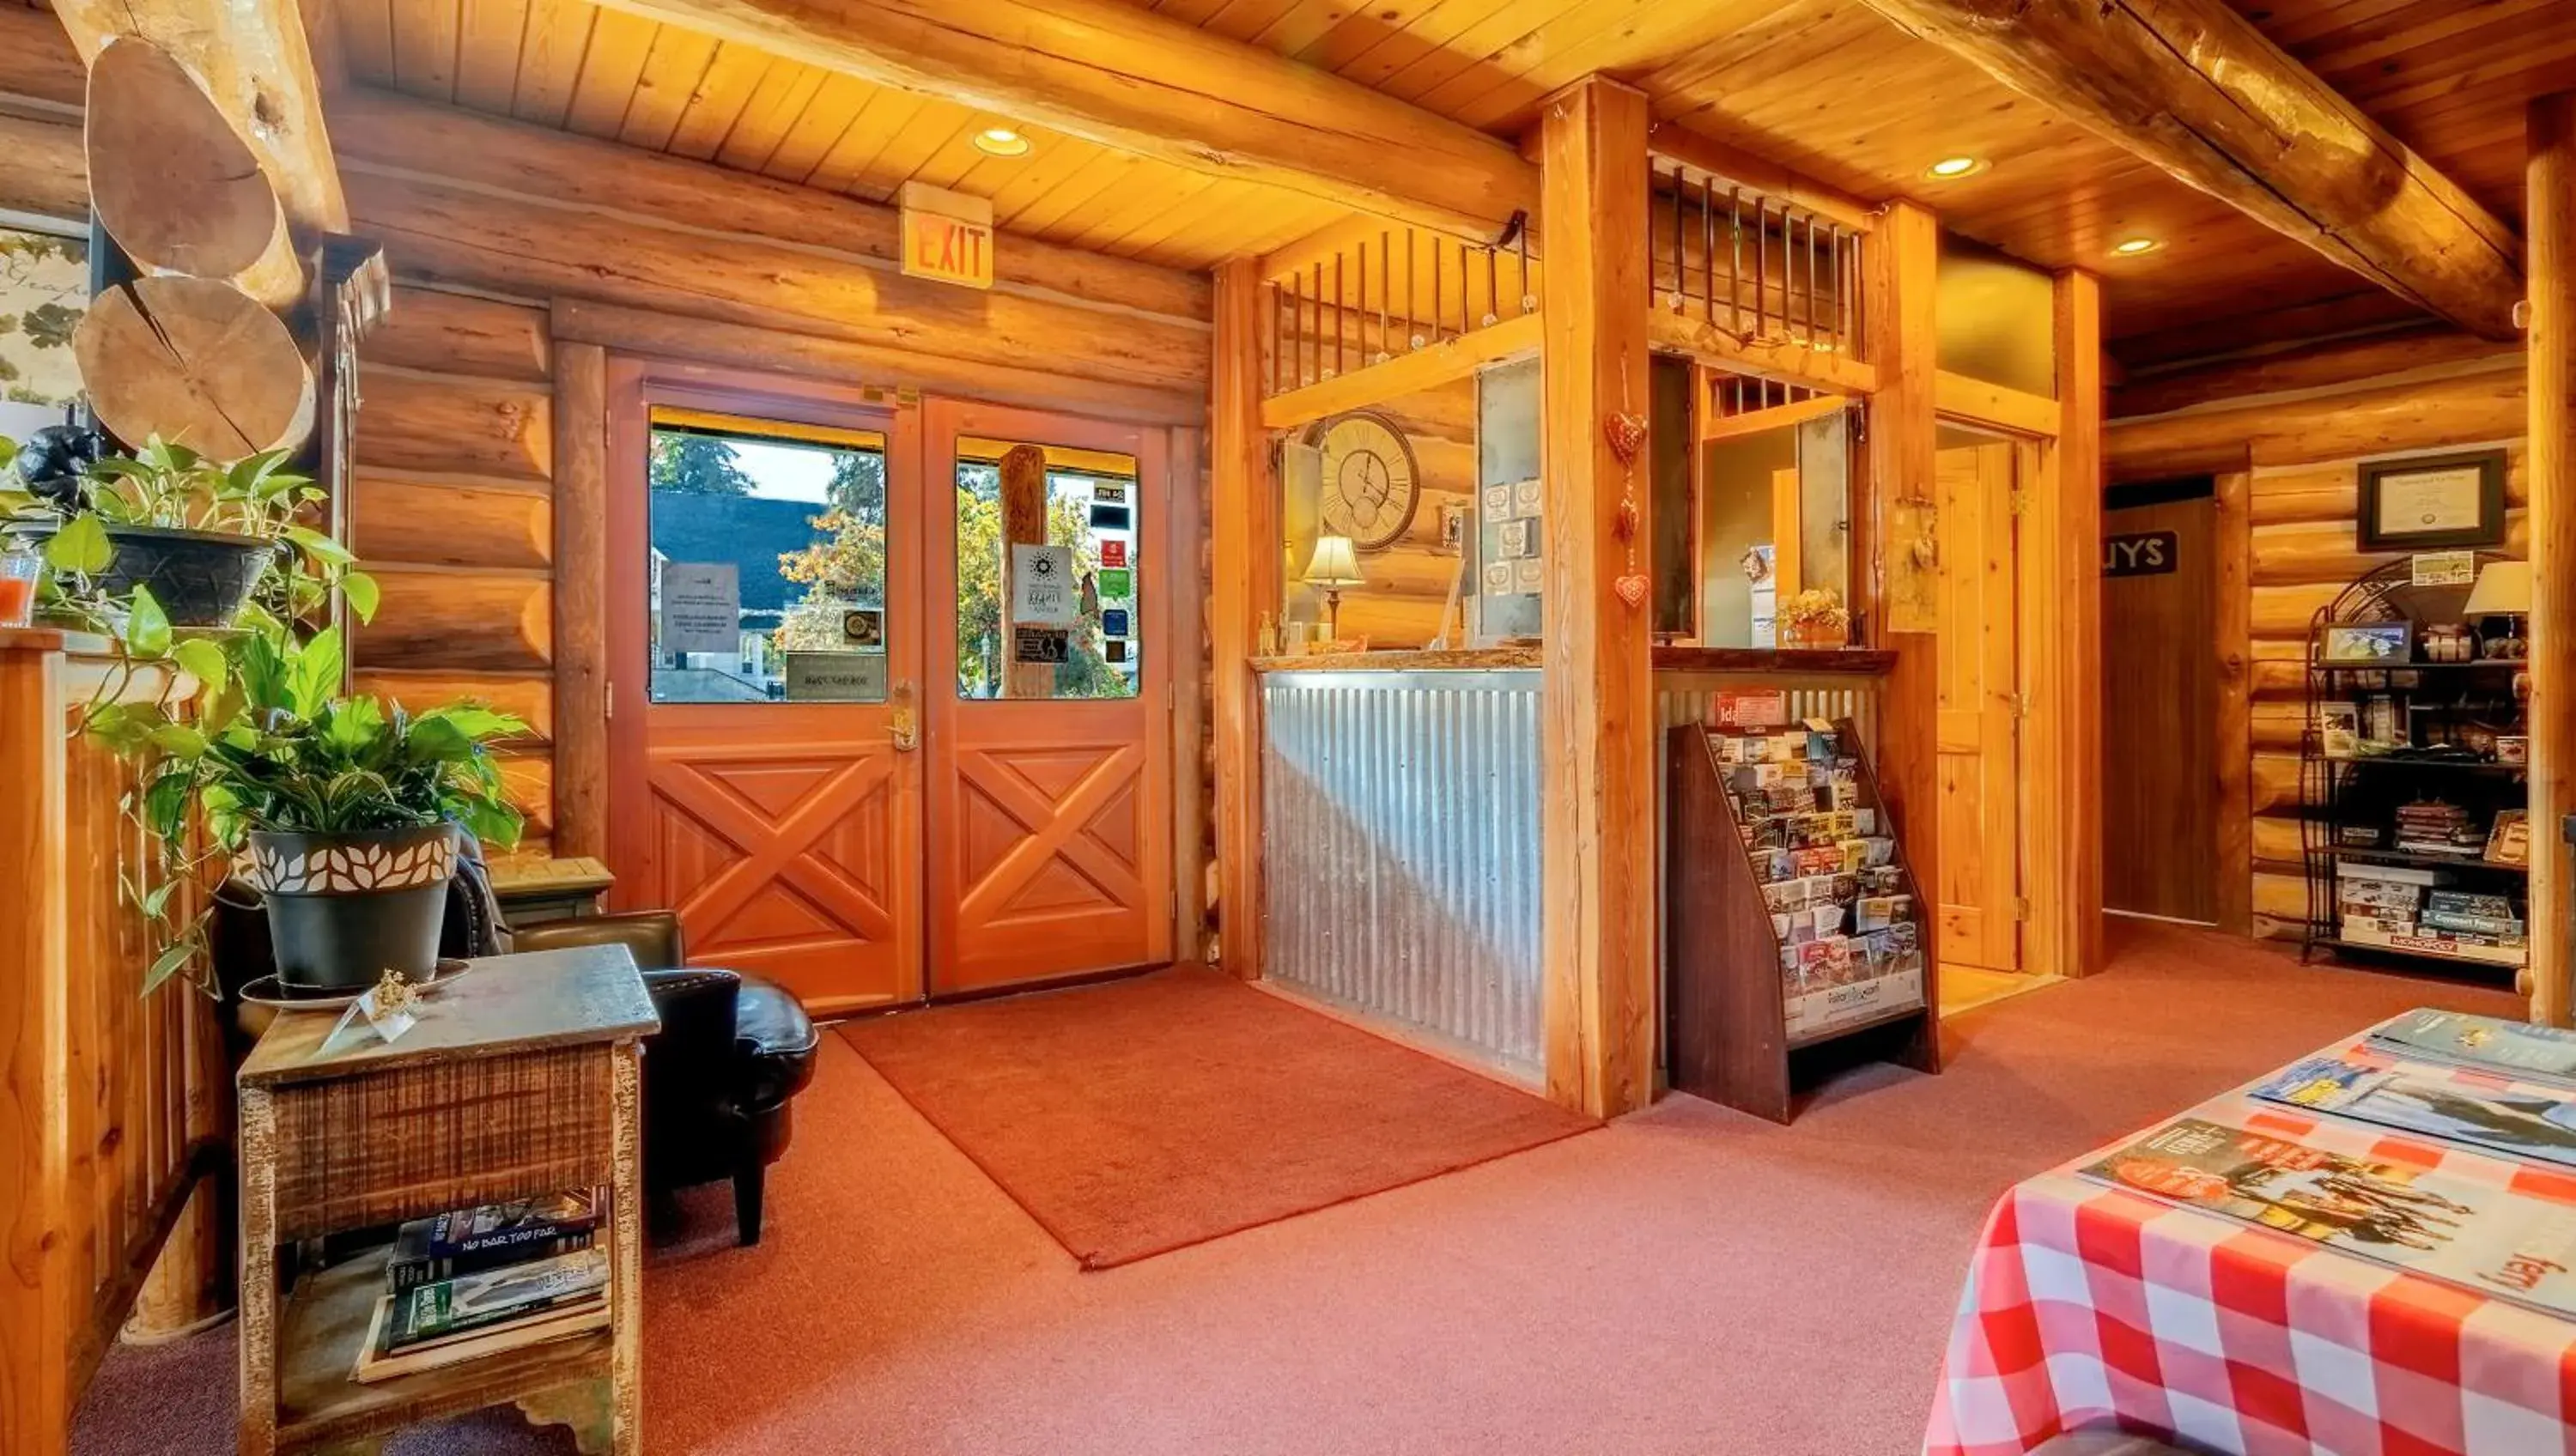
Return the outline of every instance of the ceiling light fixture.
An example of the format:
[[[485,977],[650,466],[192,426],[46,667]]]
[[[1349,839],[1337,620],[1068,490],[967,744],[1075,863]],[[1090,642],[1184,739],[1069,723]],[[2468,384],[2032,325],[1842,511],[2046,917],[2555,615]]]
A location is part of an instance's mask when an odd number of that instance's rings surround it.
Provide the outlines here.
[[[1988,170],[1989,163],[1982,158],[1966,155],[1955,155],[1940,159],[1926,168],[1924,174],[1928,178],[1941,181],[1959,180]]]
[[[2134,256],[2154,251],[2162,245],[2157,239],[2141,236],[2134,236],[2122,240],[2113,246],[2112,253],[2122,256]]]
[[[986,154],[999,157],[1015,157],[1027,155],[1032,149],[1032,144],[1026,136],[1010,127],[995,126],[983,129],[974,137],[974,145]]]

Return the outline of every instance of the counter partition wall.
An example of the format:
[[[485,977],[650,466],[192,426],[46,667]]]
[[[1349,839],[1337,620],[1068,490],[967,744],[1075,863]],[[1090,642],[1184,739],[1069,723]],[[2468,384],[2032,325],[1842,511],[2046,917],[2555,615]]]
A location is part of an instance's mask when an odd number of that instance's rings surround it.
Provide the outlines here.
[[[1543,1080],[1540,930],[1539,673],[1508,654],[1384,654],[1323,666],[1273,658],[1262,670],[1264,861],[1269,977],[1286,988],[1534,1087]],[[1777,692],[1788,716],[1850,720],[1875,757],[1884,654],[1869,652],[1733,652],[1659,648],[1655,687],[1657,728],[1710,720],[1721,695]],[[1658,906],[1662,906],[1663,737],[1656,747]],[[1446,669],[1399,665],[1445,656],[1481,664]]]

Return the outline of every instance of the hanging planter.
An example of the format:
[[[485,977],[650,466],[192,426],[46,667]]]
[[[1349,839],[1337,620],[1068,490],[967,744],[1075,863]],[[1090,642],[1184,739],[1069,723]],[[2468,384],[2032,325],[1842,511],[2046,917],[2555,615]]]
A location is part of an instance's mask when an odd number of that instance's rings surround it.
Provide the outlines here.
[[[174,627],[218,627],[231,625],[246,604],[278,550],[276,542],[237,533],[134,525],[102,525],[107,548],[103,567],[88,574],[93,590],[106,599],[127,600],[138,587],[149,590]],[[50,547],[65,524],[58,520],[41,519],[10,524],[6,533],[51,556]]]

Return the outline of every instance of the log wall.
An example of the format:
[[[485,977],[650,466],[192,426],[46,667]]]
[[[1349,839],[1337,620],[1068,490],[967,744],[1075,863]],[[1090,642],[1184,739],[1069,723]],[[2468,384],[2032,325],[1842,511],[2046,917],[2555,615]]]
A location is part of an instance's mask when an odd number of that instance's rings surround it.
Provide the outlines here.
[[[1338,624],[1344,637],[1368,637],[1372,649],[1422,648],[1440,631],[1442,612],[1462,556],[1441,546],[1444,509],[1472,510],[1477,472],[1475,427],[1477,384],[1471,378],[1369,407],[1395,425],[1412,446],[1421,489],[1408,530],[1385,548],[1359,557],[1365,586],[1343,590]],[[1285,566],[1292,601],[1300,602],[1299,613],[1321,624],[1320,592],[1294,585],[1312,549],[1313,507],[1290,507],[1291,558]],[[1471,607],[1475,582],[1462,586],[1461,607]],[[1452,646],[1467,645],[1462,629],[1452,629]]]
[[[355,649],[361,685],[420,704],[469,693],[527,718],[536,731],[504,763],[534,852],[603,853],[604,667],[596,652],[602,490],[590,449],[604,425],[594,362],[607,350],[766,370],[886,391],[896,401],[915,390],[1192,427],[1204,420],[1210,340],[1205,279],[1006,237],[999,241],[996,289],[980,292],[906,278],[894,266],[895,229],[889,209],[707,166],[358,89],[334,108],[333,125],[357,231],[383,241],[398,288],[388,322],[364,344],[351,527],[357,552],[384,585],[382,607]]]
[[[2220,557],[2242,562],[2242,572],[2220,572],[2219,643],[2221,785],[2229,794],[2220,811],[2221,875],[2250,875],[2250,897],[2221,886],[2223,917],[2260,936],[2296,938],[2305,922],[2306,900],[2300,861],[2299,756],[2308,632],[2313,615],[2355,578],[2400,554],[2360,552],[2356,546],[2359,469],[2364,460],[2501,445],[2507,452],[2508,554],[2526,551],[2525,381],[2520,353],[2491,355],[2451,378],[2401,381],[2378,375],[2290,398],[2246,397],[2176,413],[2113,421],[2106,435],[2111,475],[2125,480],[2201,471],[2220,472]]]

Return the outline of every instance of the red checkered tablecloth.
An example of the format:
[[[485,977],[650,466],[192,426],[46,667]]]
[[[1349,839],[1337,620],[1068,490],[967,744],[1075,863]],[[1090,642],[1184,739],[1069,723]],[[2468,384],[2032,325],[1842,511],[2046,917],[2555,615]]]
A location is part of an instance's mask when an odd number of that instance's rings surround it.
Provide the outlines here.
[[[2010,1188],[1994,1208],[1971,1263],[1924,1446],[1925,1456],[2020,1456],[2067,1430],[2112,1422],[2235,1456],[2576,1456],[2576,1323],[2285,1234],[2101,1185],[2072,1173],[2093,1156]],[[2181,1115],[2293,1136],[2314,1146],[2576,1203],[2576,1176],[2229,1094]],[[2458,1081],[2494,1083],[2472,1072],[2455,1072]]]

